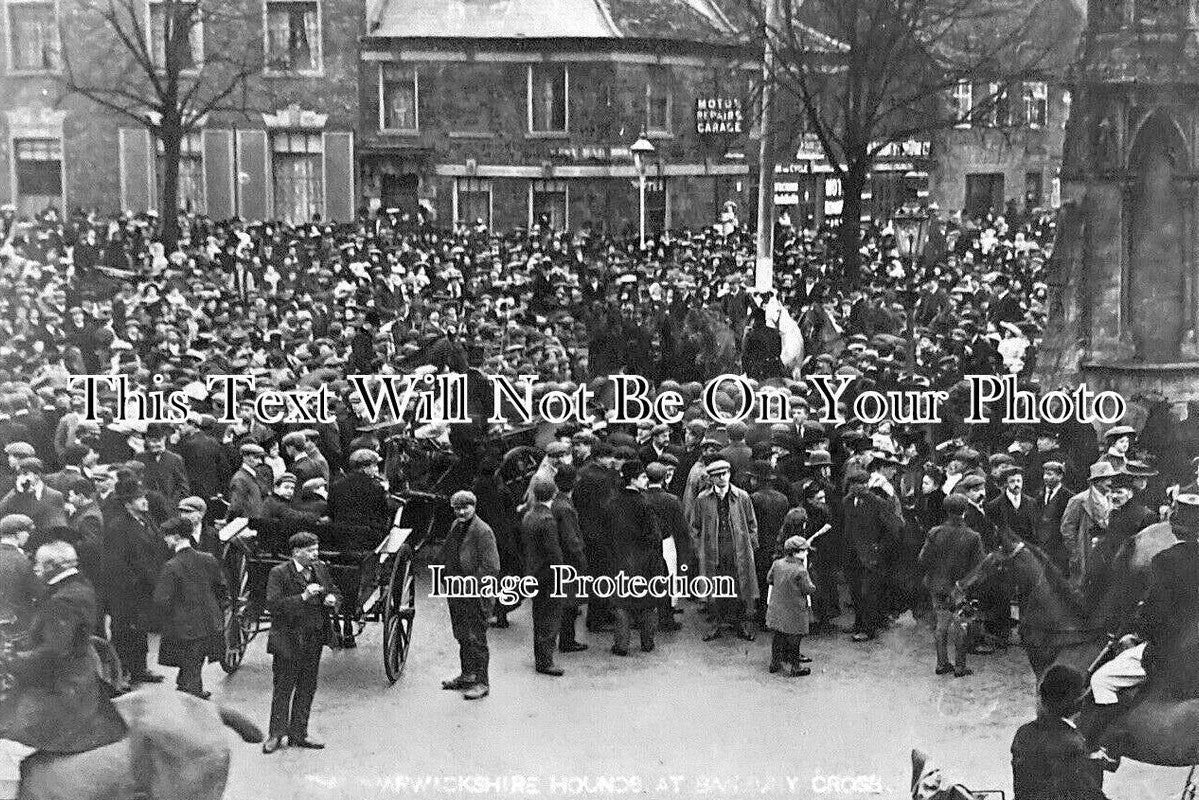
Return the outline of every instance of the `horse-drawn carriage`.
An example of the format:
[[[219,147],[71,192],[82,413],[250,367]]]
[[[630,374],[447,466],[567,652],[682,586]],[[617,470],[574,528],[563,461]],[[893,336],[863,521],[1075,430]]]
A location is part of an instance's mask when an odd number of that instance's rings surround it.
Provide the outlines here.
[[[230,674],[238,670],[250,642],[258,633],[269,628],[270,614],[266,606],[266,587],[270,568],[291,558],[288,539],[299,530],[309,530],[320,538],[320,556],[343,593],[344,603],[333,623],[336,631],[342,623],[352,626],[356,635],[371,621],[383,624],[383,662],[386,675],[393,684],[402,673],[409,653],[415,613],[415,558],[421,547],[431,540],[438,507],[446,505],[446,497],[413,490],[390,498],[397,507],[389,531],[330,524],[302,525],[267,519],[235,518],[221,528],[222,556],[232,596],[225,619],[226,650],[221,666]]]

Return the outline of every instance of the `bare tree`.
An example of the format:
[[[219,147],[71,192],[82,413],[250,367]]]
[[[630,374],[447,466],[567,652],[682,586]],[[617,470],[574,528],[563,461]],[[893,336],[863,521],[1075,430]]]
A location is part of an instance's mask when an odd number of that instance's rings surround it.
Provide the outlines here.
[[[842,187],[843,205],[839,229],[839,248],[844,276],[852,278],[858,274],[864,187],[876,159],[889,146],[959,125],[985,121],[989,127],[1002,127],[1017,118],[1008,111],[1022,100],[1010,88],[1059,68],[1063,49],[1061,16],[1052,12],[1061,0],[739,0],[743,10],[773,50],[771,75],[783,98],[791,98],[802,118],[802,128],[814,137]],[[971,104],[954,103],[954,89],[963,83],[986,90],[974,92]],[[777,3],[772,25],[767,25],[766,3]]]
[[[80,50],[64,45],[59,80],[64,94],[81,96],[106,110],[147,128],[161,147],[162,175],[159,207],[164,245],[171,250],[178,236],[179,174],[184,137],[202,126],[208,114],[224,112],[248,114],[252,78],[262,73],[261,20],[243,0],[106,0],[74,0],[73,31],[61,30],[61,41],[77,44]],[[81,42],[79,31],[88,33]]]

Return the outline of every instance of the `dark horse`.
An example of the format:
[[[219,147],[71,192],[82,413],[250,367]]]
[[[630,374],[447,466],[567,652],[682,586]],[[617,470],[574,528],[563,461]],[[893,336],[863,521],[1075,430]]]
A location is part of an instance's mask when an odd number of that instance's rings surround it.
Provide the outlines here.
[[[1019,607],[1019,634],[1037,679],[1053,664],[1065,664],[1089,675],[1116,630],[1109,631],[1102,617],[1111,614],[1111,604],[1100,604],[1095,615],[1042,550],[1005,533],[1002,549],[987,556],[977,569],[961,582],[966,592],[996,574],[1008,586]],[[1104,730],[1104,741],[1115,743],[1119,753],[1140,762],[1162,766],[1191,766],[1199,763],[1199,699],[1174,697],[1163,682],[1149,682],[1128,704],[1126,710]],[[1091,718],[1089,707],[1080,715],[1079,727],[1086,731]],[[1144,561],[1135,541],[1129,544],[1133,560]],[[1141,549],[1156,547],[1158,537],[1146,537]],[[1123,585],[1124,575],[1116,575],[1112,585]]]
[[[687,312],[684,322],[684,334],[690,339],[697,349],[696,362],[706,381],[722,374],[738,372],[737,338],[731,327],[712,310],[692,306]]]

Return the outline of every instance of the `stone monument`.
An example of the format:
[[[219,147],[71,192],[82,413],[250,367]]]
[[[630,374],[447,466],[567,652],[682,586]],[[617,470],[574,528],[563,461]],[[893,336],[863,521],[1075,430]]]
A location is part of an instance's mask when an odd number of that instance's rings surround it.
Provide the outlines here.
[[[1070,72],[1071,110],[1066,132],[1061,179],[1063,206],[1050,265],[1051,301],[1050,320],[1038,373],[1043,382],[1054,384],[1086,382],[1096,389],[1115,389],[1126,396],[1157,390],[1175,402],[1199,398],[1199,349],[1195,346],[1199,319],[1199,51],[1199,0],[1089,0],[1087,26]]]

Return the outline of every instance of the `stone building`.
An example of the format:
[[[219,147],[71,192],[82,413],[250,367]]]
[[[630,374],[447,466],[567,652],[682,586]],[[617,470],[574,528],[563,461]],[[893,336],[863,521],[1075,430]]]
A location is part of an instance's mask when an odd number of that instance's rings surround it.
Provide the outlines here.
[[[760,52],[748,45],[713,1],[691,0],[376,0],[369,12],[361,65],[361,118],[358,156],[362,193],[367,208],[431,209],[441,223],[482,221],[493,228],[525,227],[542,218],[554,225],[627,233],[636,230],[639,212],[638,175],[629,147],[644,133],[657,150],[647,162],[647,229],[714,223],[725,200],[737,201],[744,219],[753,196],[750,83],[760,72]]]
[[[1196,190],[1199,162],[1195,133],[1199,130],[1199,3],[1193,0],[1090,0],[1087,28],[1071,75],[1074,100],[1063,165],[1063,211],[1054,258],[1056,295],[1050,354],[1042,370],[1048,379],[1079,380],[1129,394],[1155,388],[1175,400],[1199,398],[1199,351],[1195,340],[1199,319],[1199,195]]]
[[[261,70],[245,81],[245,101],[237,110],[216,110],[184,141],[180,177],[180,206],[219,218],[307,220],[315,215],[334,220],[351,220],[355,209],[354,131],[358,118],[358,40],[365,16],[363,0],[199,0],[205,22],[188,31],[193,61],[199,68],[217,62],[235,41],[260,56]],[[130,60],[110,30],[82,0],[0,0],[4,55],[0,62],[0,203],[13,203],[24,216],[47,208],[139,212],[156,207],[161,184],[160,147],[145,127],[63,90],[64,54],[78,71],[114,69],[113,58]],[[136,12],[154,58],[161,58],[163,4],[154,0],[125,0]],[[131,87],[138,86],[139,70],[131,68]]]

